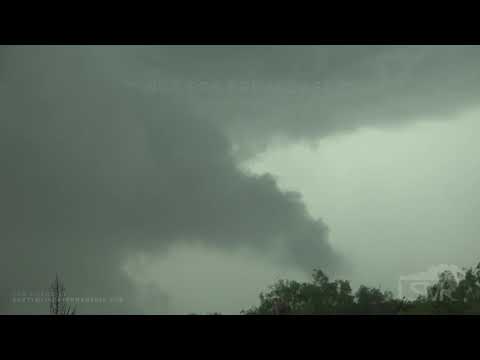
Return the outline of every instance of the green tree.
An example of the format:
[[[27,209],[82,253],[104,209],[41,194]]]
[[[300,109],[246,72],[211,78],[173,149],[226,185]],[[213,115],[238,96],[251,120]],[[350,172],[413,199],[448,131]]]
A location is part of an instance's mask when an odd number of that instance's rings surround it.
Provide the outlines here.
[[[267,291],[260,294],[260,305],[241,312],[244,314],[396,314],[400,315],[419,314],[450,314],[454,313],[469,314],[480,314],[480,262],[476,267],[466,270],[465,276],[458,281],[456,276],[448,271],[439,274],[438,281],[428,288],[427,294],[414,300],[401,299],[395,298],[391,292],[361,285],[353,296],[350,284],[347,280],[330,281],[327,275],[320,270],[314,269],[310,283],[285,280],[281,280],[269,287]]]

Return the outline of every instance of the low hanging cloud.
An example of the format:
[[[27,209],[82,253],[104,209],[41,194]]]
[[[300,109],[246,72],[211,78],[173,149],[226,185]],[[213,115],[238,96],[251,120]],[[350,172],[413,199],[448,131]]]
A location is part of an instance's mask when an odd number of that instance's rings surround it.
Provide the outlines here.
[[[153,92],[168,88],[170,93],[192,103],[197,114],[204,114],[227,133],[231,141],[237,145],[246,156],[253,156],[277,137],[287,141],[312,141],[340,132],[348,132],[367,126],[395,127],[404,125],[415,119],[433,116],[448,119],[455,113],[478,103],[478,91],[480,87],[480,70],[478,66],[480,47],[476,46],[256,46],[140,47],[135,51],[136,59],[146,65],[135,70],[125,65],[131,71],[123,71],[129,82],[141,85]],[[118,54],[126,54],[128,48],[117,48]]]
[[[128,254],[138,251],[161,251],[176,242],[198,242],[227,249],[248,247],[266,253],[275,246],[283,249],[283,261],[305,268],[318,264],[333,268],[336,256],[326,241],[326,228],[322,221],[310,218],[298,195],[280,192],[272,177],[247,175],[237,168],[227,139],[213,122],[198,117],[178,100],[163,96],[148,96],[108,78],[96,67],[95,56],[80,48],[22,48],[3,52],[2,87],[2,139],[1,217],[2,239],[0,252],[3,267],[1,283],[6,305],[11,292],[20,289],[41,289],[58,271],[74,293],[86,297],[122,295],[127,298],[134,290],[120,269]],[[133,311],[130,298],[125,308],[112,306],[107,311]]]
[[[0,49],[0,159],[2,176],[0,180],[0,261],[2,265],[0,311],[18,311],[19,307],[11,302],[12,290],[42,288],[59,272],[74,293],[84,296],[124,296],[127,302],[90,309],[96,312],[142,312],[133,300],[136,290],[121,269],[129,254],[140,252],[161,252],[178,243],[198,243],[231,251],[248,248],[304,270],[320,267],[332,272],[345,268],[344,259],[329,245],[327,225],[309,215],[298,193],[280,191],[274,178],[268,174],[257,176],[241,170],[241,160],[253,156],[279,136],[287,141],[314,140],[341,131],[350,131],[363,126],[394,126],[409,122],[410,115],[449,113],[475,102],[480,82],[476,69],[480,55],[476,47],[448,48],[412,47],[37,47],[5,47]],[[158,292],[159,301],[165,301],[166,295]]]

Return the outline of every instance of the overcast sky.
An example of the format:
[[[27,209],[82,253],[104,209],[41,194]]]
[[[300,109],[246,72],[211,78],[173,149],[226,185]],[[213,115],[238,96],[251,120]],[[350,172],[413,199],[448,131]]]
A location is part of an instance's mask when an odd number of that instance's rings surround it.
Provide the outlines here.
[[[47,312],[48,304],[16,304],[11,297],[18,291],[36,292],[46,288],[57,272],[63,278],[71,296],[121,298],[123,302],[79,306],[79,312],[88,313],[235,313],[258,302],[258,293],[279,278],[306,279],[313,268],[323,268],[329,275],[395,291],[399,276],[422,271],[438,264],[473,265],[480,260],[477,183],[480,173],[477,141],[480,85],[480,48],[471,46],[139,46],[0,47],[0,167],[0,232],[0,312]]]

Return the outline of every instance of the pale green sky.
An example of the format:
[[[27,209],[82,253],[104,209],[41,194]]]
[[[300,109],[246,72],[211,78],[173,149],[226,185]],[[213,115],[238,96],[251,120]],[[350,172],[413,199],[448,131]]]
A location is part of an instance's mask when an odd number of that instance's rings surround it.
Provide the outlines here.
[[[477,218],[480,208],[476,188],[479,173],[479,132],[480,46],[314,46],[0,46],[0,258],[4,270],[0,275],[0,312],[38,312],[46,309],[12,304],[12,291],[42,289],[60,272],[73,296],[124,296],[124,304],[84,307],[82,312],[104,313],[240,311],[256,302],[259,291],[280,277],[301,278],[315,266],[333,273],[343,271],[349,281],[395,289],[399,275],[428,270],[430,266],[445,262],[467,267],[480,260]],[[142,262],[137,263],[139,254],[149,254]]]
[[[362,129],[347,135],[330,137],[321,141],[316,148],[299,144],[280,149],[268,151],[248,166],[256,172],[269,171],[276,175],[282,188],[300,190],[309,210],[314,216],[323,218],[330,227],[330,242],[353,262],[355,267],[354,281],[395,288],[398,276],[425,270],[431,265],[444,264],[454,264],[461,267],[475,265],[480,259],[479,220],[480,200],[478,196],[478,186],[480,178],[480,144],[477,139],[480,132],[480,109],[459,114],[449,121],[427,121],[436,119],[420,118],[418,123],[396,130]]]
[[[266,172],[274,174],[282,189],[300,191],[312,216],[323,218],[330,228],[329,242],[352,262],[354,273],[344,275],[356,287],[360,284],[379,286],[397,292],[399,276],[425,271],[436,265],[472,266],[480,259],[479,220],[480,201],[477,188],[480,178],[480,145],[476,140],[480,131],[480,109],[462,113],[448,121],[424,118],[413,124],[395,130],[361,129],[349,134],[329,137],[315,145],[302,144],[270,149],[244,165],[249,170],[260,174]],[[199,247],[182,246],[174,249],[162,259],[150,256],[129,264],[129,269],[140,282],[146,281],[167,291],[170,295],[169,312],[210,312],[237,313],[241,309],[257,303],[259,292],[280,278],[304,280],[306,274],[276,264],[265,258],[246,251],[233,253]],[[195,302],[189,299],[195,293]]]

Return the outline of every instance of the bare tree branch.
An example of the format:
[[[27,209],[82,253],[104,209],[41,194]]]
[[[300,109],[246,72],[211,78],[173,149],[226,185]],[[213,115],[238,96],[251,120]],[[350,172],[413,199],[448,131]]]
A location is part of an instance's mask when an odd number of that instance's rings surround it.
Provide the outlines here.
[[[55,315],[75,315],[76,309],[67,304],[66,293],[65,287],[56,274],[55,280],[50,287],[50,301],[49,306],[50,310],[50,314]]]

